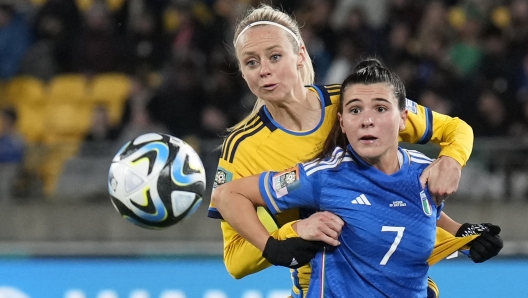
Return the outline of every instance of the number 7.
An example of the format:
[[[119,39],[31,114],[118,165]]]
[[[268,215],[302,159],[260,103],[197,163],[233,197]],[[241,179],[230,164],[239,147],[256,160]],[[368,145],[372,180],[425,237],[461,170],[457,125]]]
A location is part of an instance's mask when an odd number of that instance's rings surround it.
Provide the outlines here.
[[[382,226],[382,232],[397,232],[397,234],[390,248],[387,252],[383,258],[380,263],[380,265],[386,265],[386,264],[393,253],[394,253],[398,246],[403,236],[404,231],[405,227],[384,226]]]

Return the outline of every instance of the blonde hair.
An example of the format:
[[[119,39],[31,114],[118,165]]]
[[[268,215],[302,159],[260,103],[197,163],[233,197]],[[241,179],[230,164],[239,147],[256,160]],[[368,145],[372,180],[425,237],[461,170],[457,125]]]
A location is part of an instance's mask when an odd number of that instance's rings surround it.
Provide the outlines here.
[[[300,47],[304,45],[297,22],[290,16],[286,13],[265,4],[261,4],[258,8],[253,8],[247,11],[246,15],[244,17],[238,24],[235,31],[233,42],[236,51],[236,41],[243,30],[248,26],[253,23],[261,21],[267,21],[279,24],[289,29],[294,33],[298,40],[295,40],[293,37],[288,34],[288,38],[296,52],[300,51]],[[301,78],[304,85],[309,85],[314,83],[315,75],[311,59],[306,52],[306,60],[300,70],[301,72]],[[229,132],[241,127],[253,117],[265,103],[261,98],[258,98],[252,110],[252,112],[236,125],[228,129]],[[298,41],[301,43],[299,47]]]

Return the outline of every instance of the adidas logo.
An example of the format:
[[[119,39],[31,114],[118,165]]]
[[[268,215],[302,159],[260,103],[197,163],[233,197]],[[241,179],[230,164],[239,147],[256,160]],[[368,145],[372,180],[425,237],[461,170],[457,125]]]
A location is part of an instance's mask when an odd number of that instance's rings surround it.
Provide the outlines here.
[[[361,194],[361,195],[357,197],[353,200],[350,202],[353,204],[367,205],[371,205],[371,204],[367,198],[364,194]]]
[[[299,264],[298,263],[295,258],[293,258],[291,263],[290,266],[294,266]]]

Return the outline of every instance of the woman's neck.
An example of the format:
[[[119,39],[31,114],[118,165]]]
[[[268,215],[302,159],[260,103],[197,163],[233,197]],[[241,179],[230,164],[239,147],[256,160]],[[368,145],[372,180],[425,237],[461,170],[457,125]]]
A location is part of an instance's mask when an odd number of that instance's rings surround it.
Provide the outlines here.
[[[391,175],[397,172],[401,167],[403,160],[403,156],[396,146],[396,150],[390,149],[382,155],[378,157],[370,159],[363,159],[370,165],[382,172],[388,175]]]
[[[316,127],[320,121],[321,115],[321,103],[317,93],[309,91],[308,89],[303,86],[301,88],[295,89],[287,99],[279,103],[269,102],[266,103],[266,107],[274,120],[286,129],[294,131],[308,131]]]

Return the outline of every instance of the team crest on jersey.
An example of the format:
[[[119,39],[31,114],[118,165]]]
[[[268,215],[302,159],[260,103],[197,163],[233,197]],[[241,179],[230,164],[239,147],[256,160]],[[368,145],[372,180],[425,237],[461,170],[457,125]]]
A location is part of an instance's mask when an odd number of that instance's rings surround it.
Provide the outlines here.
[[[411,100],[407,99],[406,100],[406,109],[411,112],[415,114],[417,114],[417,103]]]
[[[298,184],[296,183],[299,179],[299,170],[297,166],[284,171],[277,174],[272,178],[273,188],[276,194],[277,198],[279,198],[287,194],[289,189],[290,190]]]
[[[422,208],[424,212],[427,216],[431,216],[432,214],[432,208],[427,197],[427,196],[423,190],[420,193],[421,202],[422,204]]]
[[[232,173],[220,167],[218,167],[213,185],[213,189],[217,188],[216,187],[232,180]]]

